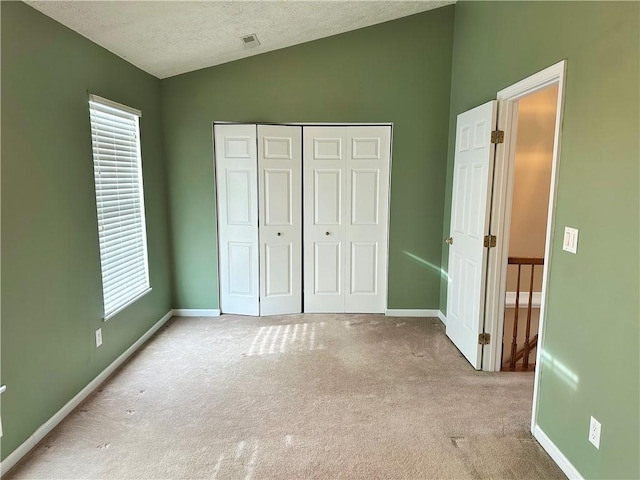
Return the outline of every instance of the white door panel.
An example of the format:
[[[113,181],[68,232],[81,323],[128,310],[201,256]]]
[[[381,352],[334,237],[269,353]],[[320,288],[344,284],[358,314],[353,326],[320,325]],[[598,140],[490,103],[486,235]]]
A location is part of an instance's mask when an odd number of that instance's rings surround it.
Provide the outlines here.
[[[247,169],[235,169],[232,167],[225,169],[226,177],[226,205],[227,221],[228,225],[237,225],[252,226],[253,217],[251,205],[252,197],[251,199],[253,186],[251,182],[254,172]]]
[[[218,208],[219,252],[220,308],[223,313],[251,315],[259,315],[258,234],[258,205],[257,190],[256,125],[214,125],[215,147],[215,162]]]
[[[349,313],[383,313],[386,308],[386,300],[388,216],[391,128],[387,126],[348,127],[347,171],[349,190],[346,196],[346,209],[349,221],[346,226],[346,237],[347,241],[345,269],[346,282],[349,287],[345,300],[345,311]]]
[[[344,200],[345,184],[347,127],[304,127],[304,252],[304,311],[308,313],[333,312],[345,312],[344,274],[345,254],[344,244],[345,238],[345,204]]]
[[[265,298],[273,298],[279,296],[292,296],[294,292],[293,287],[293,257],[292,253],[293,249],[291,243],[279,245],[273,245],[265,244],[265,266],[264,270],[265,274]],[[300,309],[301,305],[296,307]]]
[[[255,290],[253,287],[253,276],[251,272],[254,249],[252,243],[248,242],[231,242],[227,242],[228,252],[228,292],[232,295],[250,297],[254,295]]]
[[[342,226],[343,208],[342,195],[343,187],[343,171],[335,169],[315,169],[313,173],[314,178],[313,189],[313,226]]]
[[[312,150],[309,157],[305,156],[305,158],[313,158],[314,161],[323,160],[335,160],[340,161],[344,160],[344,152],[343,148],[345,137],[345,128],[336,127],[308,127],[304,129],[312,136]],[[319,130],[324,130],[320,135],[329,135],[326,137],[317,137],[313,135]],[[325,130],[329,128],[329,131]]]
[[[378,258],[378,242],[351,242],[351,272],[359,272],[359,275],[351,275],[350,294],[376,295],[378,292],[378,276],[377,272]]]
[[[386,305],[387,247],[390,145],[390,126],[371,127],[304,127],[304,183],[305,187],[304,200],[305,218],[304,231],[305,283],[304,312],[384,312]]]
[[[313,295],[323,295],[338,296],[342,294],[342,257],[341,244],[337,242],[316,242],[314,245],[314,259],[313,268],[314,272],[313,291]]]
[[[487,250],[483,244],[484,236],[488,231],[492,173],[493,169],[494,146],[491,142],[491,132],[496,122],[496,102],[492,101],[459,115],[457,121],[450,237],[453,239],[449,252],[447,318],[446,333],[463,354],[477,370],[481,367],[482,346],[478,342],[478,336],[483,330],[485,271]]]
[[[258,125],[258,134],[259,207],[260,215],[259,237],[260,245],[260,315],[268,315],[298,313],[302,312],[302,268],[301,257],[302,253],[301,184],[301,127],[276,125]]]
[[[264,217],[263,221],[265,226],[291,226],[293,223],[293,202],[292,204],[293,173],[291,169],[283,169],[266,168],[262,169],[263,179]]]
[[[351,225],[379,225],[379,210],[380,206],[379,189],[379,171],[375,169],[368,170],[362,169],[352,169],[351,174]]]

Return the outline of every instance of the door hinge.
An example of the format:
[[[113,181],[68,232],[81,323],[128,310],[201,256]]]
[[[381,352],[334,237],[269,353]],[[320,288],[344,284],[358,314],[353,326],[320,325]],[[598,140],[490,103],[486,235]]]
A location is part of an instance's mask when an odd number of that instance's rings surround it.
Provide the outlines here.
[[[504,131],[500,130],[495,130],[491,132],[491,143],[494,144],[499,144],[504,143]]]
[[[496,247],[497,241],[497,237],[493,235],[486,235],[484,238],[484,247],[490,248],[492,247]]]
[[[478,337],[478,343],[481,345],[486,345],[490,344],[490,337],[491,337],[489,333],[480,333]]]

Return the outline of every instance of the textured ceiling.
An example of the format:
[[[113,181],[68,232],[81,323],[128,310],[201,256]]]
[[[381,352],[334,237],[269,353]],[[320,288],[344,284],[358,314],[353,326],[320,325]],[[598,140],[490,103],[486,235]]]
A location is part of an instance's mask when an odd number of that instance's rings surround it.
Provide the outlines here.
[[[451,4],[456,0],[418,1],[375,0],[345,1],[336,0],[314,1],[290,0],[268,1],[26,1],[29,5],[158,78],[164,78],[360,28]],[[247,49],[243,47],[240,36],[256,33],[262,45]]]

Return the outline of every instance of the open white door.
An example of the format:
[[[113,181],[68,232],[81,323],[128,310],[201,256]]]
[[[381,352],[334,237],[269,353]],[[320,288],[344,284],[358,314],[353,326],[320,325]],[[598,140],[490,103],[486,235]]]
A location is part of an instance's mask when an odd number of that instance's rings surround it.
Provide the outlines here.
[[[256,125],[229,125],[214,125],[217,198],[218,203],[220,306],[221,312],[227,313],[259,316],[259,276],[257,170],[256,139]]]
[[[481,369],[482,347],[479,341],[479,336],[483,331],[483,321],[487,251],[484,245],[484,236],[488,233],[489,225],[492,173],[495,149],[491,141],[491,134],[496,124],[497,101],[492,101],[463,113],[457,117],[450,237],[446,240],[450,247],[448,270],[447,320],[446,333],[461,352],[476,369]]]
[[[260,246],[260,315],[268,315],[302,313],[302,271],[301,256],[302,252],[301,183],[301,126],[266,125],[258,125],[259,212],[260,216],[259,236]]]

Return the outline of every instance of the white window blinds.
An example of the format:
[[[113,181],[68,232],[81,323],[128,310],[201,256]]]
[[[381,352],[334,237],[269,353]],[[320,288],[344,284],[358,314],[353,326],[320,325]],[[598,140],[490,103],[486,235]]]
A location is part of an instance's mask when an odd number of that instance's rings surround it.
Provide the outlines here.
[[[150,289],[149,280],[139,129],[140,112],[91,94],[89,101],[98,225],[105,319],[116,314]]]

